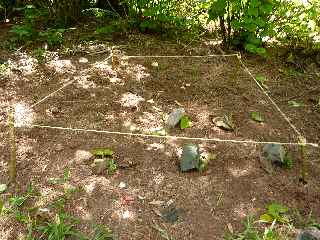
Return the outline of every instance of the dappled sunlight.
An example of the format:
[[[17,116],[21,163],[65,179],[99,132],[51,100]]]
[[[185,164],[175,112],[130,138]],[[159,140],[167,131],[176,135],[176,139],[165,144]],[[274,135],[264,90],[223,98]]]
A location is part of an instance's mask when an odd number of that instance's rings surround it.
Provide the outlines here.
[[[222,40],[218,40],[214,39],[215,40],[208,40],[204,42],[205,45],[210,46],[220,46],[222,44]]]
[[[112,68],[111,64],[109,63],[108,59],[106,59],[102,61],[96,61],[95,63],[91,64],[91,68],[94,69],[99,70],[99,72],[100,74],[104,74],[106,76],[116,76],[117,74]]]
[[[98,188],[100,186],[107,187],[107,189],[112,188],[110,180],[104,177],[100,176],[91,176],[84,179],[79,179],[81,185],[86,193],[91,196]]]
[[[37,143],[37,140],[36,139],[32,139],[27,137],[20,137],[17,144],[17,154],[19,158],[19,160],[29,160],[28,158],[29,154],[31,154],[33,150],[33,146]]]
[[[71,74],[76,72],[76,66],[73,65],[71,61],[72,60],[55,59],[50,61],[46,64],[46,65],[57,73],[62,74],[66,73],[70,73]]]
[[[37,60],[26,53],[23,53],[19,52],[15,54],[17,55],[19,59],[18,61],[14,61],[10,60],[8,62],[11,69],[17,69],[17,70],[22,72],[24,76],[25,75],[28,75],[33,74],[36,72]]]
[[[108,78],[110,82],[111,83],[115,85],[118,85],[123,86],[125,83],[123,79],[116,77],[110,77]]]
[[[139,82],[140,81],[150,76],[150,74],[146,72],[146,68],[142,65],[138,64],[129,64],[126,68],[125,72],[135,80]]]
[[[78,61],[80,63],[84,64],[89,62],[87,58],[83,57],[80,57]]]
[[[125,121],[124,120],[123,126],[131,132],[135,132],[140,130],[138,126],[134,123],[133,123],[129,120]]]
[[[74,78],[79,86],[84,89],[95,88],[98,86],[92,81],[88,80],[88,78],[92,77],[89,75],[85,75],[87,76],[78,76],[74,77]]]
[[[228,170],[232,176],[237,178],[239,177],[248,176],[250,173],[252,169],[249,166],[247,169],[233,168],[229,168]]]
[[[37,199],[34,204],[34,206],[39,207],[43,207],[47,206],[51,203],[56,199],[62,195],[60,191],[57,190],[52,187],[45,186],[41,186],[43,187],[39,188],[39,192],[41,196],[42,197],[37,198]]]
[[[154,175],[152,179],[152,180],[154,184],[159,185],[164,182],[165,177],[163,173],[157,173],[153,172],[154,174]]]
[[[75,211],[76,210],[78,215],[80,215],[83,220],[87,221],[91,221],[93,220],[93,216],[92,215],[85,207],[78,205],[75,207]]]
[[[11,238],[13,231],[13,227],[6,226],[5,228],[1,228],[0,233],[0,239],[3,240],[9,240],[13,238]],[[0,219],[0,223],[3,227],[4,226],[6,225],[4,221],[4,223],[1,223],[1,220],[2,216]],[[3,220],[5,219],[4,217]]]
[[[233,210],[233,215],[238,218],[244,218],[255,213],[256,213],[257,210],[254,207],[252,202],[247,202],[249,203],[239,203]]]
[[[162,129],[163,127],[163,121],[160,114],[158,114],[147,112],[143,112],[143,115],[139,117],[138,122],[141,129],[145,132],[151,133]]]
[[[164,144],[158,143],[154,143],[150,144],[147,144],[147,148],[145,148],[149,151],[157,151],[164,150],[165,147]]]
[[[19,127],[30,126],[33,122],[35,118],[35,114],[33,110],[33,109],[30,108],[30,106],[23,102],[20,102],[16,104],[14,110],[14,123],[15,127]]]
[[[128,211],[127,207],[124,207],[118,204],[118,202],[116,202],[114,208],[120,210],[117,210],[113,211],[112,216],[112,218],[117,220],[121,222],[121,221],[125,220],[130,221],[135,221],[136,219],[136,215],[135,211],[129,210]]]
[[[119,101],[122,106],[127,107],[138,107],[138,106],[141,102],[145,101],[145,99],[139,95],[128,92],[129,93],[126,93],[122,94],[120,101]]]

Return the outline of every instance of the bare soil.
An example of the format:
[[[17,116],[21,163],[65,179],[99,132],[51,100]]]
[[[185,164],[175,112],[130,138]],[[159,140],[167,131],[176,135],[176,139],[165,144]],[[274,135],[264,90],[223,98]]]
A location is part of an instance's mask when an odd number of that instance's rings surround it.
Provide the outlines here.
[[[236,230],[241,230],[243,219],[250,214],[261,214],[269,202],[279,202],[306,215],[311,212],[320,221],[320,200],[319,149],[308,148],[309,173],[307,185],[299,182],[301,165],[299,147],[287,147],[294,159],[294,167],[289,170],[278,168],[273,175],[267,174],[261,167],[259,161],[262,145],[171,140],[49,129],[22,127],[16,128],[18,152],[17,180],[19,192],[25,191],[27,184],[32,182],[42,195],[43,201],[28,204],[45,207],[63,193],[63,186],[50,184],[48,179],[62,177],[65,169],[69,169],[71,173],[69,183],[80,189],[67,202],[66,210],[81,219],[80,229],[89,234],[91,223],[107,224],[119,239],[162,239],[153,226],[157,224],[167,231],[174,239],[222,239],[229,223]],[[113,71],[110,60],[110,52],[100,53],[101,49],[92,50],[90,46],[86,46],[71,56],[61,54],[57,58],[50,57],[45,64],[40,65],[28,54],[0,51],[0,58],[11,61],[13,67],[0,81],[0,183],[7,181],[7,161],[10,155],[8,140],[7,113],[10,106],[20,104],[21,108],[28,108],[72,79],[74,82],[34,107],[23,120],[42,125],[126,132],[151,133],[163,125],[163,116],[182,106],[193,121],[193,126],[187,130],[174,129],[169,134],[180,136],[265,141],[296,142],[298,137],[240,65],[236,57],[196,58],[131,58],[122,62],[117,71]],[[320,80],[315,71],[298,75],[283,73],[290,67],[276,58],[267,60],[245,55],[243,60],[253,74],[262,74],[267,76],[268,91],[275,101],[310,142],[320,143],[320,113],[316,111],[314,100],[320,96],[320,90],[309,91],[319,86]],[[151,37],[133,36],[119,48],[122,55],[144,55],[219,54],[216,48],[207,44],[198,44],[189,49]],[[212,161],[204,173],[193,172],[180,173],[178,162],[181,149],[186,142],[198,143],[203,151],[217,154],[217,159]],[[76,153],[80,150],[90,151],[102,147],[114,149],[116,161],[119,167],[115,175],[96,175],[88,163],[80,162]],[[0,219],[0,240],[16,239],[26,230],[12,218]],[[159,215],[163,208],[158,201],[169,202],[182,211],[178,221],[174,223],[165,222]],[[231,114],[236,126],[235,132],[226,132],[214,126],[211,119],[224,114]],[[259,124],[249,118],[250,111],[260,111],[265,118],[265,123]],[[287,102],[290,98],[304,102],[306,106],[297,108],[290,107]]]

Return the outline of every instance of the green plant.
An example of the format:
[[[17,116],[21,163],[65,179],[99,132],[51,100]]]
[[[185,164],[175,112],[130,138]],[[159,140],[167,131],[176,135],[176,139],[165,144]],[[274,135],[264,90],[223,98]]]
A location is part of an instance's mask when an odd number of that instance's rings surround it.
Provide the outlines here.
[[[286,215],[289,209],[287,207],[277,203],[273,203],[267,206],[267,212],[261,215],[260,217],[260,221],[263,222],[267,223],[271,223],[275,221],[279,223],[286,224],[290,222],[290,220],[287,215]]]
[[[117,165],[114,160],[115,159],[109,159],[107,162],[107,168],[108,174],[112,175],[113,174],[115,173],[117,169]]]
[[[245,230],[243,232],[234,234],[232,233],[227,234],[225,237],[226,240],[261,240],[258,230],[254,227],[254,220],[252,216],[248,216],[244,225],[245,226]]]
[[[316,36],[319,29],[319,17],[320,9],[319,2],[315,0],[311,0],[306,3],[301,2],[303,1],[296,1],[278,0],[276,2],[274,14],[272,21],[274,27],[275,37],[283,43],[292,47],[302,46],[308,48],[313,44],[313,36]]]
[[[282,233],[279,228],[278,230],[276,227],[275,221],[269,226],[265,228],[264,227],[264,231],[261,230],[255,226],[254,218],[252,216],[248,216],[245,224],[245,228],[243,232],[237,233],[236,234],[230,233],[225,236],[225,240],[281,240],[288,239],[286,235],[282,234]]]
[[[171,29],[175,31],[180,29],[184,29],[194,30],[196,25],[199,25],[199,21],[198,17],[201,13],[203,9],[200,7],[204,4],[200,1],[190,0],[183,1],[175,0],[152,0],[148,1],[144,0],[122,0],[123,4],[127,6],[128,12],[132,25],[139,28],[143,32],[149,31],[154,32],[167,32]]]
[[[32,26],[24,24],[25,25],[14,25],[9,32],[14,34],[15,36],[16,34],[16,38],[12,38],[13,41],[16,40],[23,42],[33,39],[36,35],[36,31],[35,30]]]
[[[284,158],[284,160],[282,164],[283,167],[289,169],[291,169],[293,166],[293,159],[289,153],[287,153]]]
[[[94,230],[94,234],[92,238],[92,240],[111,240],[115,239],[113,237],[112,231],[107,227],[103,225],[95,225]]]
[[[67,168],[66,168],[63,173],[63,178],[51,178],[47,181],[49,181],[49,183],[54,184],[62,184],[67,182],[70,178],[70,170]]]
[[[39,64],[43,64],[45,62],[45,58],[46,50],[42,48],[38,48],[34,50],[33,53],[34,56],[37,60]]]
[[[51,47],[62,44],[64,40],[64,38],[63,34],[65,31],[66,30],[61,28],[59,29],[53,29],[49,28],[44,31],[39,32],[39,36],[41,40],[47,42],[47,44]]]
[[[82,234],[74,228],[79,222],[77,219],[68,215],[63,213],[58,213],[55,217],[53,221],[47,222],[44,226],[40,226],[35,229],[43,234],[41,238],[41,239],[45,239],[43,237],[44,235],[46,240],[64,240],[68,238],[69,237],[75,237],[80,240],[82,239],[86,239],[83,234]]]
[[[273,0],[221,0],[214,0],[211,5],[209,11],[209,20],[219,20],[220,24],[220,30],[225,44],[231,44],[241,48],[245,48],[248,52],[261,55],[262,56],[266,56],[266,51],[263,45],[263,38],[272,35],[272,25],[268,24],[268,22],[272,16],[272,12],[274,8],[274,4]]]
[[[187,116],[183,116],[180,121],[180,128],[183,129],[190,128],[192,125],[192,123],[189,117]]]
[[[112,150],[108,148],[98,148],[91,151],[91,152],[95,157],[102,158],[112,157],[114,153],[113,150]]]

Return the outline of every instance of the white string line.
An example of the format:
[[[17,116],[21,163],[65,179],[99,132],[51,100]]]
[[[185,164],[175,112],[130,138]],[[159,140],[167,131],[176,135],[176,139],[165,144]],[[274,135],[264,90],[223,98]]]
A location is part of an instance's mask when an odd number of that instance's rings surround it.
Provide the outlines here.
[[[165,138],[191,140],[211,141],[222,142],[240,143],[263,144],[272,143],[276,144],[287,145],[301,145],[301,143],[293,143],[289,142],[285,143],[277,142],[261,142],[250,140],[227,140],[215,138],[195,138],[189,137],[167,136],[161,136],[146,134],[140,134],[119,132],[115,132],[103,130],[79,129],[68,128],[37,125],[31,125],[31,127],[46,128],[65,130],[78,131],[82,131],[91,132],[112,134],[134,136],[148,137],[161,138]],[[284,118],[298,135],[301,136],[300,132],[297,129],[291,122],[265,90],[256,79],[250,71],[246,66],[241,59],[241,55],[238,53],[236,54],[227,54],[199,56],[195,55],[188,56],[184,55],[168,56],[125,56],[127,58],[191,58],[218,57],[236,56],[243,67],[253,79],[259,87]],[[57,90],[50,94],[31,106],[32,108],[39,104],[51,96],[69,85],[76,80],[72,80],[67,83]],[[318,144],[312,143],[306,143],[306,144],[314,147],[318,147]]]
[[[161,55],[149,55],[143,56],[139,55],[133,56],[124,56],[121,58],[199,58],[216,57],[234,57],[240,55],[238,54],[219,54],[215,55],[181,55],[171,55],[167,56]]]
[[[207,141],[220,142],[227,142],[232,143],[247,144],[245,143],[252,144],[271,144],[286,145],[301,146],[301,143],[289,142],[279,142],[265,141],[243,140],[231,140],[227,139],[211,138],[186,137],[181,136],[177,136],[165,135],[166,136],[147,134],[136,133],[122,132],[114,131],[100,130],[90,129],[76,128],[64,127],[54,126],[40,125],[32,124],[34,125],[30,125],[27,127],[34,128],[42,128],[60,130],[79,132],[87,132],[100,133],[116,135],[134,136],[139,137],[149,138],[170,139],[191,140]],[[308,145],[317,148],[319,147],[319,145],[315,143],[307,143],[304,145]]]
[[[47,99],[56,93],[60,91],[64,88],[71,84],[75,81],[75,80],[75,79],[68,82],[58,89],[48,95],[37,102],[30,107],[31,108],[33,108]]]
[[[247,72],[252,78],[258,86],[267,97],[277,110],[287,122],[290,126],[295,132],[298,136],[298,137],[302,136],[302,135],[299,130],[295,127],[289,118],[280,108],[276,103],[270,96],[263,87],[253,75],[243,62],[241,59],[241,55],[238,55],[238,58],[240,63]]]

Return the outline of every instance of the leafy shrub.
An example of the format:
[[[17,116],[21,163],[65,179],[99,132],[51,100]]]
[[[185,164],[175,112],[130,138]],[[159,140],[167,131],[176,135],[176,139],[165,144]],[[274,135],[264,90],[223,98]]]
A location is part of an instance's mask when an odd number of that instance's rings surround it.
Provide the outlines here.
[[[127,22],[121,21],[112,21],[106,26],[99,27],[95,30],[95,34],[103,35],[106,34],[111,34],[115,32],[123,32],[127,30]]]
[[[137,27],[143,32],[149,31],[154,32],[160,32],[172,28],[177,30],[182,29],[191,29],[196,26],[198,12],[201,12],[199,7],[201,4],[201,2],[192,0],[183,1],[175,0],[153,0],[149,1],[145,0],[124,0],[123,2],[127,7],[129,16],[132,21],[133,26]]]
[[[275,38],[279,40],[283,43],[292,47],[302,46],[306,47],[310,47],[313,43],[313,37],[319,34],[320,22],[320,3],[314,0],[314,1],[311,0],[308,4],[304,4],[300,2],[291,1],[283,0],[278,0],[275,9],[274,15],[271,20],[274,27]]]
[[[249,52],[265,56],[266,52],[262,45],[262,39],[267,36],[272,35],[272,25],[268,23],[275,6],[273,0],[246,0],[248,1],[240,0],[216,0],[212,2],[209,11],[209,20],[219,20],[220,24],[220,28],[223,38],[224,43],[230,43],[238,47],[244,48]]]
[[[31,40],[36,35],[36,31],[35,30],[32,26],[28,25],[14,25],[9,32],[15,34],[17,38],[18,41],[24,41]]]
[[[63,43],[64,39],[63,33],[65,32],[65,29],[53,29],[49,28],[44,31],[40,32],[39,31],[39,36],[42,40],[47,42],[50,47],[52,47],[59,44]]]
[[[38,63],[42,64],[43,63],[45,62],[45,53],[46,53],[45,49],[41,48],[38,48],[34,50],[33,53],[34,57],[37,59]]]

